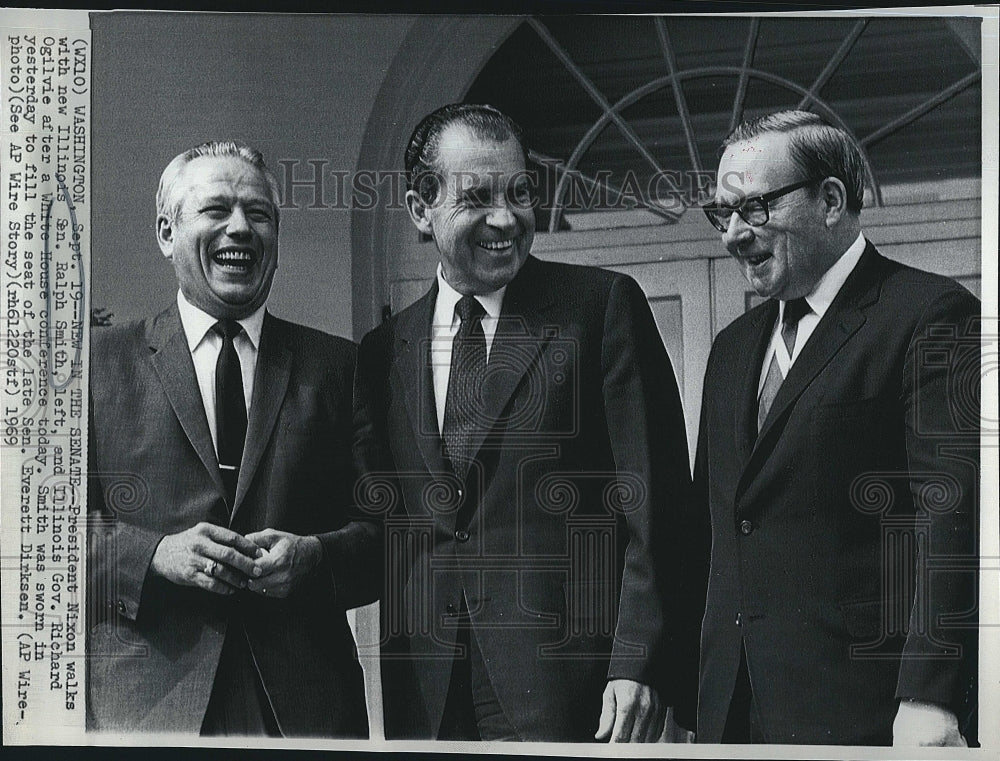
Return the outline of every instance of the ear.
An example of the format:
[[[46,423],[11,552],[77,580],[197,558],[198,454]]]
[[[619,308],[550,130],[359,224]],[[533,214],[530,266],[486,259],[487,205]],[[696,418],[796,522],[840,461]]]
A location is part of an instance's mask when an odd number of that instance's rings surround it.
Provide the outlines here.
[[[420,196],[416,191],[411,189],[407,191],[405,198],[406,203],[409,214],[413,223],[421,233],[428,235],[432,235],[432,225],[428,213],[430,207]]]
[[[841,180],[835,177],[828,177],[820,184],[819,193],[824,205],[825,215],[825,223],[828,228],[836,226],[847,212],[847,189]]]
[[[172,222],[165,214],[159,214],[156,220],[156,235],[159,246],[162,253],[166,259],[171,260],[173,256],[174,239]]]

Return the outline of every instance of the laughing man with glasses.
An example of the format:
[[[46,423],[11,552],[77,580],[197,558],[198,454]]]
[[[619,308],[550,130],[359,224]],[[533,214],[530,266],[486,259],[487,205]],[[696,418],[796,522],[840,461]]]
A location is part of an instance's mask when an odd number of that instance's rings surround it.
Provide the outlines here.
[[[703,624],[697,737],[702,742],[886,745],[975,745],[977,637],[975,577],[979,431],[979,301],[956,282],[885,259],[861,233],[864,159],[853,137],[810,113],[789,110],[742,123],[723,143],[716,196],[704,211],[755,292],[769,299],[719,333],[708,360],[695,471],[695,498],[711,519],[713,538],[707,605]]]
[[[733,214],[737,214],[749,225],[759,227],[767,223],[769,219],[769,203],[794,191],[818,183],[816,179],[807,179],[758,196],[747,198],[733,206],[711,202],[704,205],[703,209],[712,225],[721,232],[726,232]]]

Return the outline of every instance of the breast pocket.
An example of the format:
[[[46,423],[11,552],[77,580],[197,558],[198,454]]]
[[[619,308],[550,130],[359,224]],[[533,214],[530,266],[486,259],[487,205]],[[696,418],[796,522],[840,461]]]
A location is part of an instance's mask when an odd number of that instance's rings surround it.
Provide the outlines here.
[[[336,437],[331,422],[319,420],[310,420],[288,423],[282,430],[282,435],[284,446],[287,452],[302,457],[307,457],[316,454],[317,450],[330,449],[334,446]]]
[[[329,481],[343,466],[344,455],[339,451],[338,440],[335,430],[329,422],[321,420],[304,420],[287,424],[282,428],[278,447],[276,451],[275,466],[281,470],[290,488],[301,490],[311,487],[320,487]]]

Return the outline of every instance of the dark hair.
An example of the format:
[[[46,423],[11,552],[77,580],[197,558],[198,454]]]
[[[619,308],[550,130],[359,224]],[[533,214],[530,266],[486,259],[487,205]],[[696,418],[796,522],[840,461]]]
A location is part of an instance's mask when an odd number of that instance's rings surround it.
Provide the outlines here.
[[[842,181],[847,191],[847,208],[854,212],[860,212],[863,206],[864,184],[866,164],[857,142],[848,132],[830,124],[818,115],[805,111],[787,110],[766,115],[745,121],[738,125],[721,144],[723,149],[736,143],[747,141],[766,133],[779,133],[788,134],[792,160],[804,171],[806,178],[819,179],[833,176]]]
[[[423,118],[411,134],[404,156],[404,162],[408,190],[416,189],[423,200],[430,203],[436,199],[440,186],[440,176],[437,166],[440,139],[447,128],[456,123],[466,125],[479,139],[495,141],[499,143],[512,139],[521,144],[523,131],[512,119],[491,105],[456,103],[441,107]]]

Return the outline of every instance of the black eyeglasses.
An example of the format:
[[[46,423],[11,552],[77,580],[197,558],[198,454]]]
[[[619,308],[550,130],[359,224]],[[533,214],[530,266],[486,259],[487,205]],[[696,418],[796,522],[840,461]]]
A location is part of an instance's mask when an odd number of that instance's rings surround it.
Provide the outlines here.
[[[707,203],[702,206],[706,216],[712,225],[721,232],[727,232],[732,214],[736,213],[749,225],[758,227],[767,223],[769,219],[769,209],[768,205],[771,201],[797,190],[818,182],[816,179],[809,179],[760,195],[747,198],[737,206],[732,206],[718,203],[714,201]]]

